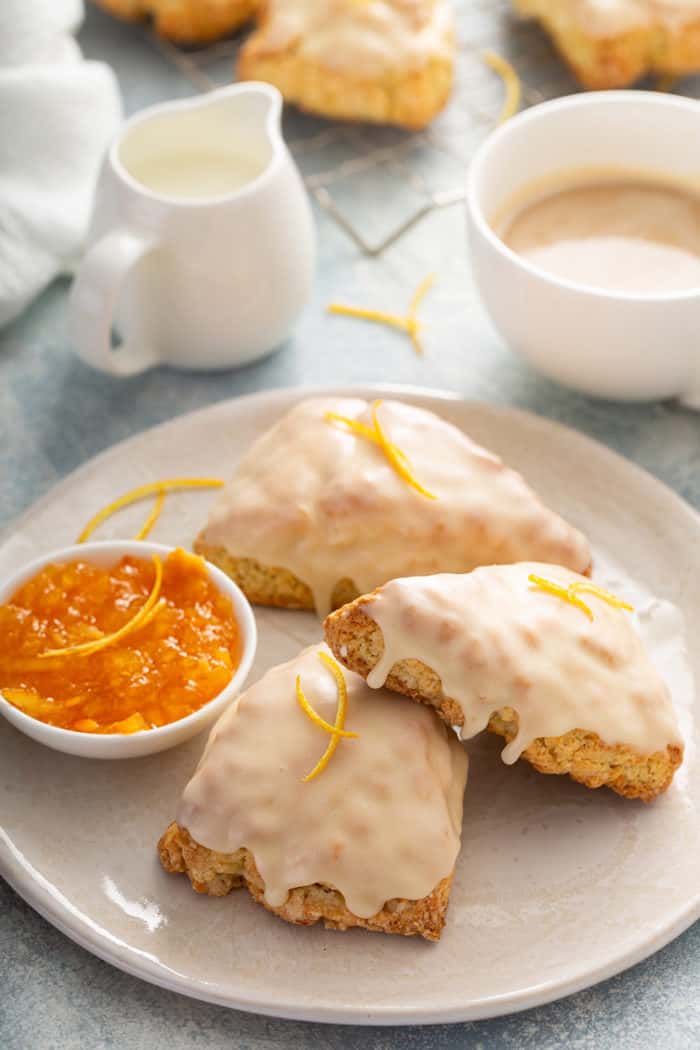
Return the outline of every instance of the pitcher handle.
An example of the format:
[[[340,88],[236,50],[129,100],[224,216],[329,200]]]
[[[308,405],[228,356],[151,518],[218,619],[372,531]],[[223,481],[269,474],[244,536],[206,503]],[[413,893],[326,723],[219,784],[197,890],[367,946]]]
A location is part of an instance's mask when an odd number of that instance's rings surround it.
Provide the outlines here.
[[[125,344],[112,349],[111,337],[114,316],[124,282],[132,268],[157,246],[154,241],[130,229],[116,229],[106,235],[90,248],[79,266],[71,291],[69,303],[69,317],[74,349],[81,359],[99,371],[122,377],[138,374],[158,364],[158,356],[152,348]]]

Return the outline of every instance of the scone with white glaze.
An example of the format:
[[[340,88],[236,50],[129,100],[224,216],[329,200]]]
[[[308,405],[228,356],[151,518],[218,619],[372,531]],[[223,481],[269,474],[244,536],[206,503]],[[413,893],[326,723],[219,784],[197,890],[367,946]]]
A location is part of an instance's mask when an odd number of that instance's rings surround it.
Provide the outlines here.
[[[266,0],[258,29],[243,46],[237,70],[241,79],[264,80],[277,86],[287,100],[308,111],[331,118],[394,124],[413,130],[426,126],[445,105],[452,87],[455,44],[452,0]]]
[[[582,573],[590,570],[591,552],[584,536],[543,504],[521,476],[471,440],[461,430],[431,412],[395,400],[369,404],[361,399],[324,397],[301,401],[251,446],[214,505],[208,523],[195,542],[195,550],[231,575],[253,603],[301,609],[316,609],[320,616],[395,577],[467,571],[484,564],[536,560],[562,564]],[[395,457],[373,438],[376,422]],[[403,457],[410,471],[397,473],[397,457]]]
[[[395,580],[330,615],[325,624],[326,639],[337,659],[377,688],[382,686],[431,706],[467,740],[487,727],[508,740],[501,757],[508,765],[523,757],[542,773],[566,774],[592,788],[606,785],[625,797],[649,801],[667,789],[682,759],[683,746],[668,688],[652,664],[633,623],[629,608],[582,576],[560,567],[534,563],[479,568],[469,574]]]
[[[94,0],[98,5],[115,16],[127,20],[137,20],[148,17],[152,18],[154,26],[159,35],[178,43],[206,43],[231,33],[253,17],[259,9],[261,0]]]
[[[340,669],[324,644],[317,644],[285,664],[272,669],[233,703],[214,727],[199,766],[184,792],[176,819],[159,841],[160,860],[168,872],[186,872],[195,891],[219,897],[244,884],[255,900],[288,922],[344,930],[353,927],[438,940],[444,926],[454,865],[459,851],[467,759],[454,734],[448,731],[432,711],[369,688],[361,677]],[[310,778],[332,737],[305,712],[298,700],[298,687],[320,719],[356,735],[341,738],[324,767]],[[347,693],[345,721],[337,722],[341,675]]]
[[[700,0],[512,0],[521,15],[538,19],[550,36],[580,82],[588,88],[601,89],[624,87],[648,74],[678,76],[700,70]]]

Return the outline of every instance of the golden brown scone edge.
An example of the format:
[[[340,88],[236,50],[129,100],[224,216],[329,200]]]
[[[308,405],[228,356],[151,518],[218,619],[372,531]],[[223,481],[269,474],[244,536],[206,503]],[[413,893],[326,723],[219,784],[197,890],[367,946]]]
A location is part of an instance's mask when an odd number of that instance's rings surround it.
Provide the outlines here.
[[[291,610],[314,611],[315,607],[311,588],[290,571],[282,567],[264,565],[256,559],[234,556],[222,545],[207,543],[202,532],[193,542],[193,550],[228,575],[240,588],[251,603],[255,605]],[[331,608],[336,610],[360,597],[361,593],[352,580],[346,577],[339,580],[334,586],[331,598]],[[582,575],[591,576],[591,565]]]
[[[93,0],[96,4],[111,14],[124,20],[136,20],[151,17],[158,35],[177,43],[207,43],[229,34],[251,19],[258,11],[261,0]]]
[[[268,52],[264,45],[264,29],[250,37],[241,50],[237,70],[240,80],[263,80],[276,86],[286,100],[309,112],[334,119],[397,125],[408,130],[419,130],[427,126],[444,107],[451,93],[454,68],[451,60],[439,57],[430,58],[422,69],[403,72],[389,72],[375,79],[354,78],[325,67],[300,55],[294,45],[278,53]]]
[[[193,544],[193,550],[227,574],[241,589],[252,604],[295,610],[314,611],[314,602],[310,588],[286,568],[265,566],[255,559],[234,557],[223,546],[208,544],[200,534]],[[359,592],[352,582],[346,578],[336,582],[332,596],[332,607],[338,608],[359,596]]]
[[[374,931],[407,936],[419,935],[430,941],[438,941],[444,927],[451,886],[452,874],[442,879],[429,896],[417,901],[398,899],[388,901],[377,915],[366,918],[357,917],[346,906],[342,895],[332,887],[316,884],[292,889],[285,904],[279,907],[269,906],[264,899],[264,884],[249,850],[242,848],[231,854],[219,853],[196,843],[186,829],[173,822],[165,831],[158,844],[159,861],[167,872],[187,874],[195,891],[221,897],[244,884],[253,898],[268,910],[290,923],[309,926],[321,921],[327,929],[346,930],[357,926]]]
[[[513,0],[516,9],[525,16],[536,18],[554,42],[557,48],[579,82],[588,89],[611,89],[629,86],[647,74],[666,76],[678,76],[698,71],[700,67],[700,20],[689,22],[676,28],[657,23],[635,27],[624,32],[603,36],[590,35],[565,16],[565,5],[556,0]]]
[[[649,802],[667,789],[682,759],[682,748],[673,745],[650,755],[642,755],[626,745],[608,745],[595,733],[577,728],[557,737],[535,738],[521,755],[541,773],[567,775],[590,788],[607,786],[620,795]],[[362,609],[373,601],[375,591],[331,613],[324,622],[325,639],[336,657],[350,670],[366,678],[385,651],[381,628]],[[394,664],[385,683],[387,689],[433,707],[447,725],[461,726],[464,720],[461,707],[457,701],[444,695],[439,674],[419,660],[407,659]],[[492,713],[487,729],[510,740],[517,735],[517,714],[512,708],[506,707]]]

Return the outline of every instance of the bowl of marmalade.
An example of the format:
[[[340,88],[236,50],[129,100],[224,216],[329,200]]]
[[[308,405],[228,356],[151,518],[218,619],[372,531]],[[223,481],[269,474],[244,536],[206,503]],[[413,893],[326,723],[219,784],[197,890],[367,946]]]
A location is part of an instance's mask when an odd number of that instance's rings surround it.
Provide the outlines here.
[[[180,549],[142,541],[105,541],[86,543],[54,551],[29,563],[0,586],[0,714],[26,735],[54,749],[85,757],[122,759],[159,752],[183,742],[210,727],[243,686],[254,658],[257,640],[255,620],[247,598],[225,574],[201,558]]]

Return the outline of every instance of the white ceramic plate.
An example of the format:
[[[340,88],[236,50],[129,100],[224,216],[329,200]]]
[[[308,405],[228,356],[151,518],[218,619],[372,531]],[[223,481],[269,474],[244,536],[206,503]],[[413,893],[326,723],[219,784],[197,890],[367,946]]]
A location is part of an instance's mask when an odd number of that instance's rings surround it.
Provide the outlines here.
[[[671,678],[687,745],[686,759],[669,793],[650,806],[624,800],[605,790],[593,792],[562,778],[540,776],[526,763],[507,769],[499,759],[499,741],[486,735],[473,743],[462,846],[445,933],[439,945],[358,931],[342,933],[288,926],[252,903],[244,890],[219,900],[194,895],[185,878],[166,875],[159,867],[154,847],[203,748],[202,736],[164,755],[107,764],[52,752],[0,723],[0,871],[27,901],[67,935],[107,961],[147,980],[198,998],[258,1012],[312,1020],[363,1023],[439,1022],[489,1017],[549,1001],[612,975],[662,946],[700,916],[700,775],[692,682],[700,670],[700,651],[693,654],[694,672],[683,663],[681,619],[694,637],[700,629],[700,593],[696,585],[700,518],[661,484],[601,446],[563,427],[524,413],[464,402],[449,395],[383,388],[384,397],[393,394],[437,410],[522,471],[547,502],[586,531],[593,543],[598,579],[635,600],[643,629],[652,631],[654,656]],[[0,575],[52,547],[69,543],[95,510],[125,489],[159,477],[202,474],[228,476],[248,443],[304,394],[296,390],[265,393],[232,401],[172,421],[109,450],[74,473],[29,511],[0,548]],[[268,610],[259,612],[260,645],[251,679],[319,637],[319,625],[311,615]],[[152,539],[187,545],[205,519],[210,493],[172,494]],[[109,521],[101,536],[131,536],[143,519],[143,505]],[[344,395],[376,396],[377,388],[351,388]]]

